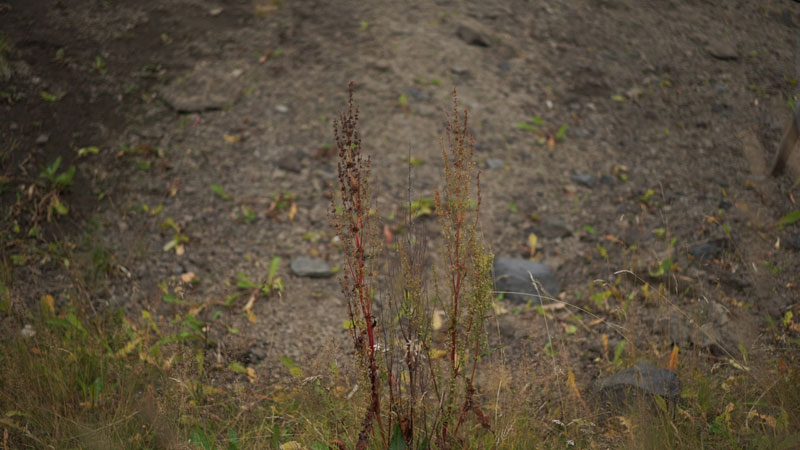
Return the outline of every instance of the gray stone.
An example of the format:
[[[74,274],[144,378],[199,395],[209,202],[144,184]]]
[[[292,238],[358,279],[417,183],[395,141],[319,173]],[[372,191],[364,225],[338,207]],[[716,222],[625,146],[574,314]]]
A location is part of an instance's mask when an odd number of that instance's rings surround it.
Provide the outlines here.
[[[572,233],[564,221],[559,218],[553,217],[548,217],[525,230],[527,233],[534,232],[537,236],[537,237],[549,239],[561,238],[570,236]]]
[[[292,273],[299,277],[322,278],[333,276],[334,272],[326,261],[318,258],[299,257],[292,261],[290,266]]]
[[[717,39],[708,44],[705,49],[708,54],[717,59],[724,60],[735,60],[738,58],[738,54],[734,45],[722,39]]]
[[[486,161],[487,167],[488,169],[493,170],[497,170],[505,168],[505,164],[504,160],[497,158],[488,158]]]
[[[490,47],[489,40],[485,38],[482,34],[475,30],[465,25],[462,25],[457,28],[456,34],[461,40],[470,45],[481,47]]]
[[[275,106],[275,110],[280,113],[283,114],[287,113],[289,110],[289,109],[286,105],[280,104],[279,104]]]
[[[572,177],[572,181],[578,184],[588,188],[593,188],[596,184],[597,179],[594,175],[581,172],[576,172]]]
[[[35,142],[37,145],[41,145],[46,144],[49,140],[49,136],[46,134],[41,134],[36,138]]]
[[[722,355],[726,353],[722,343],[723,339],[719,329],[714,323],[709,322],[704,324],[692,333],[691,339],[693,345],[699,348],[708,348],[713,354]]]
[[[689,254],[696,259],[703,260],[716,258],[720,256],[723,250],[727,245],[727,241],[722,237],[693,245],[688,250]]]
[[[185,76],[177,79],[159,90],[160,97],[172,108],[179,112],[189,113],[221,109],[234,104],[238,98],[240,91],[240,82],[236,80],[238,76],[237,71],[232,70],[229,63],[221,63],[213,64],[208,61],[202,61],[197,63],[192,72]]]
[[[276,163],[277,167],[288,172],[296,173],[300,173],[302,170],[302,164],[299,158],[302,158],[302,154],[287,154],[280,157]]]
[[[410,87],[404,91],[407,96],[414,100],[420,101],[424,101],[429,98],[429,94],[425,91],[415,87]]]
[[[28,324],[25,324],[23,328],[20,332],[21,336],[26,339],[33,338],[36,334],[36,332],[32,325]]]
[[[690,329],[684,316],[676,311],[671,311],[668,319],[669,323],[669,336],[672,343],[677,345],[681,345],[689,342],[690,336]]]
[[[795,235],[787,238],[784,245],[784,248],[794,251],[800,251],[800,235]]]
[[[268,355],[267,350],[261,345],[258,344],[251,346],[245,356],[245,362],[249,365],[255,365],[264,360]]]
[[[601,395],[606,401],[615,406],[635,405],[639,400],[650,399],[657,394],[672,404],[678,400],[681,390],[681,384],[679,379],[673,371],[659,368],[647,362],[641,362],[614,375],[598,380],[596,385]]]
[[[470,73],[469,69],[465,66],[459,65],[454,65],[450,67],[451,74],[452,73],[459,76],[468,76]]]
[[[494,262],[494,278],[496,291],[505,292],[504,298],[515,302],[526,303],[531,300],[539,303],[548,298],[558,295],[561,290],[560,283],[551,269],[542,263],[514,258],[496,258]],[[539,291],[535,288],[530,275],[542,286]],[[545,292],[541,292],[542,287]]]

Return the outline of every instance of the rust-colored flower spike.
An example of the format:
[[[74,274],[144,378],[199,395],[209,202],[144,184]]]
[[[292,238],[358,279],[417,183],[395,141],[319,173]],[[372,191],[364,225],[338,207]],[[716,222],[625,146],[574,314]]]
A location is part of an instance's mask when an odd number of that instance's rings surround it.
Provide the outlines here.
[[[343,247],[345,262],[341,280],[343,294],[347,300],[348,311],[352,326],[350,330],[356,354],[370,389],[370,403],[362,423],[362,427],[356,449],[366,448],[372,435],[374,420],[385,447],[388,442],[382,421],[380,401],[381,393],[379,370],[376,352],[377,343],[376,322],[372,306],[373,281],[376,274],[371,262],[379,249],[374,221],[370,214],[371,203],[369,193],[370,160],[361,156],[361,139],[357,129],[359,113],[353,99],[354,84],[350,81],[347,113],[341,113],[334,125],[334,133],[339,159],[337,166],[340,189],[340,202],[338,211],[335,196],[332,200],[332,222]]]

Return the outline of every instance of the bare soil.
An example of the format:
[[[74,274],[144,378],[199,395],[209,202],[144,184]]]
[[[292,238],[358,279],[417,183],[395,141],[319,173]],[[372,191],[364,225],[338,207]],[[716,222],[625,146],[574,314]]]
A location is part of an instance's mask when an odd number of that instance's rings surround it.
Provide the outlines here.
[[[277,361],[283,355],[302,363],[319,356],[322,349],[345,338],[346,309],[337,278],[305,278],[292,275],[288,264],[300,255],[324,258],[334,267],[342,262],[328,222],[329,193],[336,186],[331,122],[346,105],[346,83],[355,81],[365,150],[371,155],[378,212],[389,229],[399,233],[408,192],[408,154],[415,158],[411,179],[412,199],[431,197],[442,181],[439,138],[454,86],[469,115],[482,175],[482,231],[496,256],[529,257],[529,233],[538,234],[535,258],[553,268],[562,284],[561,300],[618,320],[629,291],[633,292],[635,333],[625,337],[639,348],[669,352],[672,337],[665,322],[673,306],[686,313],[686,327],[717,323],[725,351],[760,347],[766,315],[775,318],[798,308],[800,255],[790,244],[800,238],[800,223],[778,229],[776,221],[798,207],[797,155],[784,176],[763,175],[788,119],[787,97],[797,94],[800,3],[772,0],[715,2],[611,0],[373,2],[304,0],[274,2],[181,0],[106,2],[27,0],[0,4],[0,28],[10,44],[0,106],[5,206],[58,155],[78,167],[74,187],[63,198],[71,213],[44,226],[40,240],[71,240],[83,252],[99,247],[109,255],[109,275],[91,287],[96,306],[157,311],[166,322],[179,308],[163,301],[165,290],[191,304],[209,304],[203,312],[220,356],[255,365],[266,379],[277,379],[285,370]],[[31,307],[43,294],[55,295],[57,306],[67,304],[65,266],[55,257],[14,267],[11,289],[16,308]],[[502,301],[506,311],[495,323],[509,355],[541,356],[547,338],[539,313]],[[219,304],[236,291],[236,273],[263,282],[271,259],[279,256],[283,293],[255,299],[253,324],[242,311],[248,295],[233,300],[233,308]],[[623,339],[602,322],[565,337],[584,368],[576,373],[582,386],[594,380],[601,333]],[[218,102],[189,112],[176,110],[174,90],[193,81],[200,83],[178,95],[205,97],[205,89],[220,90]],[[182,254],[162,250],[175,234],[163,224],[170,217],[188,238]],[[688,249],[712,239],[721,250],[707,259],[691,257]],[[599,307],[590,295],[616,285],[625,295]],[[76,149],[97,145],[99,154],[78,159]],[[555,222],[567,232],[542,232],[542,224]],[[643,283],[664,293],[644,299]],[[5,257],[27,251],[9,243]],[[566,124],[565,138],[545,142]],[[671,258],[667,274],[657,274],[660,263]],[[559,320],[576,311],[568,308],[555,311]],[[220,186],[231,200],[212,191],[211,184]],[[180,280],[192,272],[200,283]]]

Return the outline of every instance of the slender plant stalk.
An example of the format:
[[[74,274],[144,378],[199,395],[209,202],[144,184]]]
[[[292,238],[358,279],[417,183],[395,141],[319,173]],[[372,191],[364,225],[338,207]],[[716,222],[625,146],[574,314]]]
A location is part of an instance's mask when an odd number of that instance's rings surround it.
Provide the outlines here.
[[[352,325],[351,330],[354,346],[370,387],[370,403],[362,423],[362,427],[356,449],[366,448],[372,434],[373,420],[378,426],[378,431],[385,445],[388,441],[381,414],[381,392],[379,370],[376,354],[376,322],[373,312],[373,280],[376,272],[371,262],[379,252],[374,223],[370,215],[369,177],[370,161],[362,157],[360,136],[357,130],[358,110],[353,101],[353,82],[349,86],[348,112],[341,114],[334,126],[334,134],[339,157],[338,174],[340,189],[340,206],[333,201],[333,222],[343,246],[346,260],[344,273],[341,279],[343,292],[348,302],[348,310]]]

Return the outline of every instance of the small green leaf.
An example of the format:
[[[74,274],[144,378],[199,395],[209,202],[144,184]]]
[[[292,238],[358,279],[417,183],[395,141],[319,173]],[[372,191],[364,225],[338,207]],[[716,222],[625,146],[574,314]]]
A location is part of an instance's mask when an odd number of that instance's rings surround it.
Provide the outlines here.
[[[393,428],[391,438],[389,444],[389,450],[407,450],[407,444],[404,439],[400,425],[396,423]]]
[[[247,373],[247,369],[240,363],[238,361],[234,361],[230,363],[228,369],[236,373],[242,374]]]
[[[183,303],[178,297],[173,294],[164,294],[162,298],[162,301],[169,304],[181,304]]]
[[[514,202],[509,202],[508,207],[510,212],[515,213],[519,212],[518,211],[518,208]]]
[[[781,218],[778,222],[779,227],[783,227],[791,224],[797,222],[800,218],[800,210],[796,210],[787,214]]]
[[[562,124],[560,128],[558,130],[555,135],[555,139],[558,141],[562,141],[566,136],[566,132],[568,127],[566,124]]]
[[[299,378],[303,376],[303,374],[301,370],[293,360],[287,357],[283,356],[280,359],[281,363],[288,369],[291,376],[295,378]]]
[[[246,274],[240,272],[236,274],[237,278],[237,287],[241,289],[255,289],[259,287],[259,286],[252,282]]]
[[[515,125],[517,129],[525,131],[534,131],[534,128],[529,123],[525,122],[519,122]]]
[[[41,91],[40,95],[43,100],[50,102],[54,102],[58,100],[57,96],[53,94],[49,93],[45,91]]]
[[[203,430],[195,426],[190,433],[190,442],[195,445],[205,450],[211,450],[214,448],[210,440]]]
[[[240,450],[239,439],[237,433],[233,429],[229,429],[227,435],[228,450]]]
[[[269,284],[274,280],[280,265],[281,257],[273,257],[270,262],[267,279]]]
[[[569,324],[570,325],[566,325],[565,328],[566,333],[571,335],[576,333],[577,332],[577,328],[575,325]]]
[[[217,184],[211,184],[210,187],[215,193],[221,197],[226,200],[231,200],[232,198],[229,194],[225,192],[221,186]]]
[[[616,94],[614,96],[613,94],[611,98],[613,101],[620,102],[625,102],[626,100],[622,95]]]
[[[69,210],[57,197],[53,197],[52,205],[55,211],[60,215],[64,215],[68,214]]]
[[[531,116],[530,121],[533,124],[537,126],[543,126],[543,121],[540,117],[536,116]]]
[[[79,157],[85,157],[91,154],[98,154],[99,152],[99,148],[95,146],[88,146],[90,147],[86,147],[80,148],[77,152]]]
[[[622,362],[621,358],[625,348],[626,342],[625,340],[621,340],[616,346],[614,352],[613,363],[614,367],[617,367],[622,364]]]
[[[398,99],[398,102],[400,106],[405,108],[407,106],[408,100],[406,94],[401,94]]]

